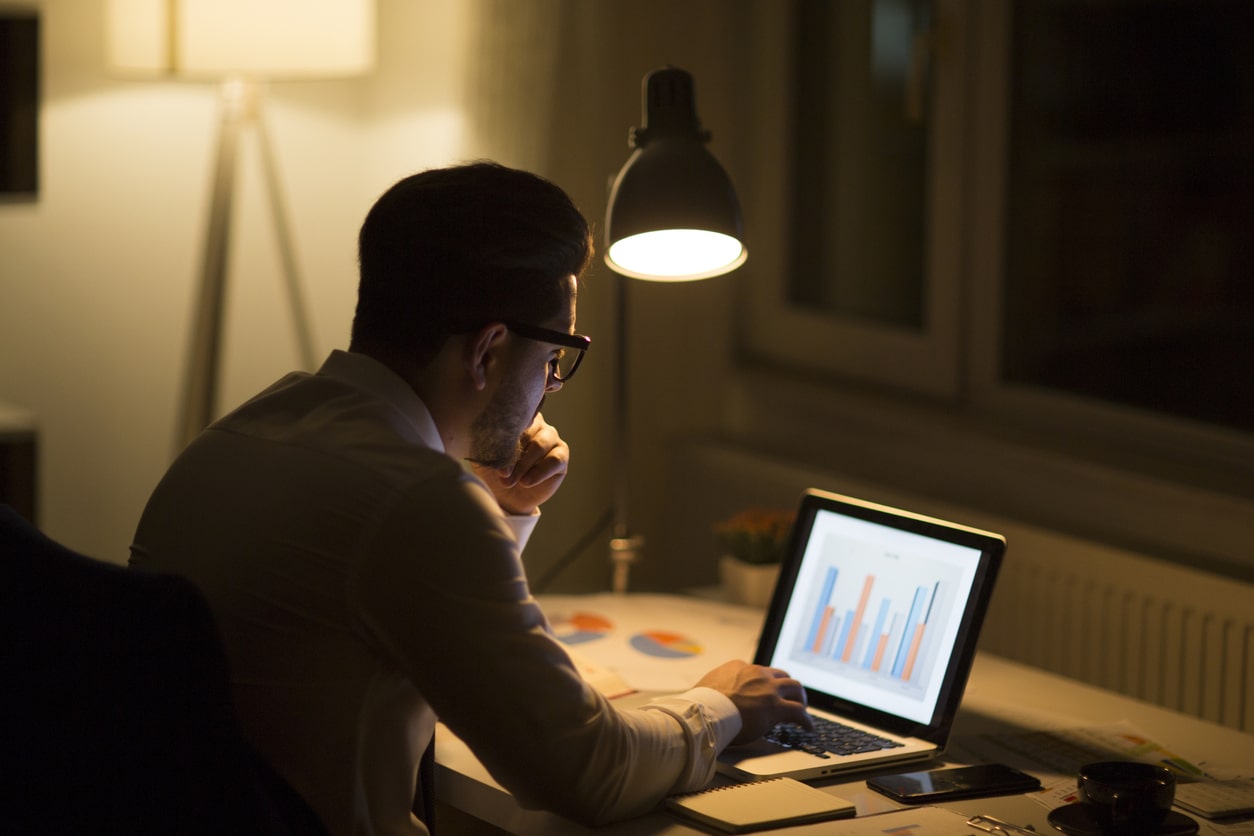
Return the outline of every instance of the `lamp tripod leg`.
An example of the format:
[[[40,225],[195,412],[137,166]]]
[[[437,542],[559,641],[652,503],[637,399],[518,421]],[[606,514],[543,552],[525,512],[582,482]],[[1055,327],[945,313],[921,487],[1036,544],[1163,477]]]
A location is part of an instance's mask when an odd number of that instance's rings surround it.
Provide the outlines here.
[[[302,367],[312,371],[315,364],[314,342],[297,267],[285,205],[281,197],[276,160],[262,113],[261,93],[255,82],[234,78],[223,83],[221,97],[222,112],[201,274],[182,409],[178,431],[178,452],[214,420],[227,286],[227,262],[239,143],[244,124],[252,120],[256,125],[267,196],[278,241],[279,254]]]
[[[259,106],[256,119],[262,166],[274,225],[278,239],[279,251],[302,367],[312,372],[315,362],[314,342],[296,261],[286,212],[278,177],[276,159],[263,114]]]
[[[222,93],[222,114],[219,132],[207,230],[205,239],[198,297],[195,312],[182,411],[179,419],[178,450],[195,438],[214,418],[227,278],[227,260],[239,136],[245,113],[234,89],[224,85]]]

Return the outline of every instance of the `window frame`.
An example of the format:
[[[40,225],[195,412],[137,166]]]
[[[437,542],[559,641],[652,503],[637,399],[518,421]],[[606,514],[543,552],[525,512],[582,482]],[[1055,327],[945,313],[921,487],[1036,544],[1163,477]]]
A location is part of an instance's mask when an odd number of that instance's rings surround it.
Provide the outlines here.
[[[754,147],[778,165],[769,167],[775,176],[756,179],[754,204],[764,209],[759,216],[747,209],[749,227],[764,230],[768,234],[754,237],[749,256],[779,267],[761,272],[747,290],[747,304],[742,336],[756,355],[768,360],[880,386],[887,385],[953,401],[960,393],[961,276],[964,191],[963,161],[967,60],[965,29],[958,0],[937,0],[936,23],[931,53],[936,101],[946,103],[932,108],[935,117],[929,163],[928,240],[925,252],[928,274],[925,280],[924,329],[916,332],[827,313],[816,313],[786,303],[789,263],[788,219],[791,215],[790,175],[780,178],[778,171],[792,171],[793,105],[777,95],[758,98],[765,106],[755,124]],[[778,47],[762,50],[758,78],[772,80],[776,90],[795,88],[790,58],[796,15],[794,3],[771,5],[771,18],[764,19],[758,32]],[[763,237],[770,242],[760,252],[753,251]]]
[[[1113,463],[1222,490],[1254,486],[1254,436],[1218,426],[1086,398],[1036,386],[1005,381],[1001,354],[1008,149],[1010,53],[1013,21],[1012,3],[987,3],[973,21],[977,64],[985,69],[973,81],[972,159],[980,162],[971,166],[970,216],[965,231],[970,259],[970,299],[980,303],[970,311],[968,363],[971,408],[999,422],[1026,427],[1059,440],[1064,447],[1075,450],[1104,451],[1100,455]]]

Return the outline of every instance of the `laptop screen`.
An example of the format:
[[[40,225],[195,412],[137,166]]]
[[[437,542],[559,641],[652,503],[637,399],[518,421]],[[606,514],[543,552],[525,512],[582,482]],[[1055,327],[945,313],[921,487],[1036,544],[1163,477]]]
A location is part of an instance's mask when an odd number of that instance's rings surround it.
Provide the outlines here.
[[[926,726],[955,707],[939,704],[951,696],[956,677],[964,684],[1003,541],[994,535],[846,498],[812,491],[805,496],[793,541],[793,551],[783,569],[759,656],[772,645],[764,663],[783,668],[809,688],[847,703],[861,705]]]

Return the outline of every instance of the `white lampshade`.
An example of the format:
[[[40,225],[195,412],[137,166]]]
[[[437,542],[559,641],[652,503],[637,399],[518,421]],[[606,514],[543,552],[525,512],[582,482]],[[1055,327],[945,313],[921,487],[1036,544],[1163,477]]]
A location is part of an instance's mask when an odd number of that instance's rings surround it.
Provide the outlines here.
[[[107,14],[108,58],[115,71],[215,79],[234,74],[270,79],[322,78],[363,74],[373,68],[375,45],[375,0],[108,0]]]

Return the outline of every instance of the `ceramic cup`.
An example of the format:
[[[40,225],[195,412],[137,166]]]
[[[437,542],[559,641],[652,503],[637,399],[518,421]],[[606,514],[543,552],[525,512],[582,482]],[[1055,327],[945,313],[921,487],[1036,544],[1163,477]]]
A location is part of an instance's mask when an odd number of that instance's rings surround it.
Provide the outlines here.
[[[1142,836],[1153,833],[1165,819],[1173,803],[1176,783],[1174,774],[1164,767],[1135,762],[1111,761],[1087,764],[1080,769],[1077,782],[1080,801],[1089,805],[1094,817],[1104,832],[1113,836]]]

